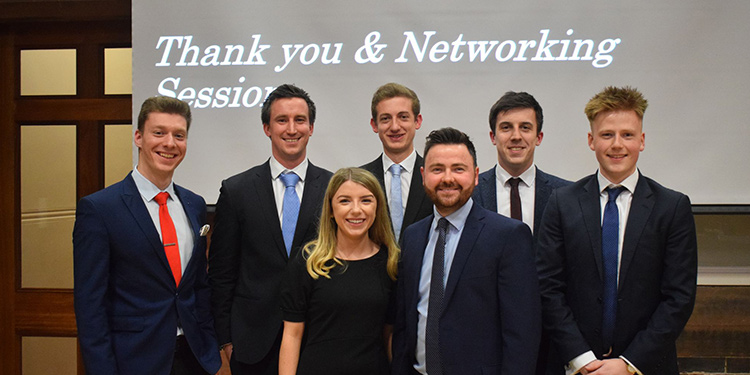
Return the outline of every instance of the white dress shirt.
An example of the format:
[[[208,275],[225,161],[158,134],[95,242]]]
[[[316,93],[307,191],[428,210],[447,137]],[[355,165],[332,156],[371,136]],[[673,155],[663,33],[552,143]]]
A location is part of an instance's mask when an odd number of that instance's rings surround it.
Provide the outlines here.
[[[159,205],[153,198],[162,191],[169,193],[169,198],[167,201],[167,207],[176,231],[180,256],[181,270],[183,274],[189,261],[191,257],[194,245],[194,234],[191,229],[191,225],[182,205],[174,189],[174,183],[170,182],[166,189],[161,190],[155,185],[147,179],[135,168],[131,175],[142,199],[148,211],[161,240],[162,236],[159,215]],[[183,335],[181,327],[177,327],[177,335]]]
[[[270,171],[271,169],[272,184],[279,222],[279,223],[283,223],[283,199],[286,187],[279,176],[283,173],[293,172],[299,176],[299,180],[295,187],[295,189],[301,206],[308,165],[310,161],[306,158],[298,165],[292,169],[287,169],[272,156],[269,161]]]
[[[430,288],[432,269],[435,247],[438,237],[438,232],[437,225],[440,218],[442,218],[434,207],[434,217],[430,228],[429,239],[425,249],[422,265],[418,290],[419,296],[419,300],[417,305],[418,315],[416,354],[416,362],[414,367],[420,374],[426,374],[425,341]],[[453,213],[445,217],[449,223],[446,234],[445,244],[444,271],[443,285],[446,285],[450,272],[451,267],[466,220],[473,205],[473,200],[469,199],[466,204]]]
[[[415,171],[416,155],[416,150],[413,150],[411,154],[400,163],[399,163],[402,167],[402,171],[400,176],[401,180],[401,190],[403,209],[406,210],[407,200],[408,202],[409,191],[413,173],[420,173],[420,171]],[[390,170],[390,167],[395,163],[383,152],[382,157],[384,183],[386,196],[390,207],[391,195],[390,189],[392,177]]]
[[[636,168],[636,171],[625,179],[619,184],[613,184],[597,170],[597,177],[600,195],[600,223],[603,222],[605,207],[608,201],[608,193],[606,188],[622,186],[626,188],[618,195],[615,201],[618,209],[618,222],[619,226],[618,233],[618,282],[624,238],[628,216],[636,186],[639,178],[639,173]],[[588,351],[572,359],[566,367],[566,375],[576,374],[583,367],[589,363],[597,359],[592,350]],[[636,370],[637,375],[642,373],[628,360],[624,357],[620,356],[626,363]]]
[[[522,220],[533,232],[534,228],[535,198],[535,186],[536,168],[534,164],[518,176],[521,180],[518,186],[522,212]],[[496,181],[497,212],[507,217],[511,217],[510,197],[511,189],[508,180],[513,177],[498,164],[495,169]]]

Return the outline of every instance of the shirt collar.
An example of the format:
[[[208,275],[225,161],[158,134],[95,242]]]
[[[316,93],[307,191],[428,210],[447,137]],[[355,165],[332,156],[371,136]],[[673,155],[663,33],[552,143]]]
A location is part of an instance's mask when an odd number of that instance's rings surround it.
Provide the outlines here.
[[[414,169],[416,158],[416,150],[413,150],[411,154],[403,160],[400,164],[404,170],[409,173],[414,173],[413,169]],[[395,164],[384,152],[382,155],[382,162],[384,170],[384,174],[387,173],[391,166]]]
[[[146,178],[134,167],[132,174],[132,176],[140,195],[147,201],[152,201],[155,196],[159,193],[163,191],[168,192],[173,200],[175,196],[174,184],[172,180],[165,190],[161,190],[154,184]]]
[[[535,180],[536,174],[536,168],[533,163],[530,167],[519,176],[522,182],[528,186],[533,186]],[[498,164],[496,164],[495,172],[497,180],[501,185],[505,185],[508,180],[513,177]]]
[[[464,205],[454,212],[445,217],[451,225],[461,231],[464,226],[473,205],[473,201],[470,197],[469,199]],[[436,208],[433,207],[434,214],[433,227],[436,228],[438,220],[442,217],[438,212]]]
[[[275,181],[279,177],[281,173],[288,172],[293,172],[299,176],[300,180],[304,182],[305,180],[309,162],[307,158],[306,158],[298,165],[292,169],[288,169],[286,168],[272,156],[269,161],[269,163],[272,177]]]
[[[599,190],[600,194],[603,193],[606,188],[612,187],[623,186],[632,194],[634,193],[636,188],[639,177],[639,172],[637,168],[634,173],[629,176],[619,184],[615,184],[610,181],[605,177],[597,169],[597,178],[599,186]]]

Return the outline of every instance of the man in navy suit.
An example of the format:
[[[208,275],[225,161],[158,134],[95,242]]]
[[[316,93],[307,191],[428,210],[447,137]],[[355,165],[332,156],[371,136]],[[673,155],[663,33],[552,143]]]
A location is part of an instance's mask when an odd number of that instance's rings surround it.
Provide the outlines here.
[[[413,141],[417,130],[421,127],[422,119],[420,112],[420,102],[415,92],[407,87],[397,83],[388,83],[378,88],[373,95],[371,106],[372,117],[370,123],[373,130],[378,135],[383,146],[383,153],[376,159],[361,167],[375,175],[386,193],[395,234],[398,240],[406,227],[432,213],[432,204],[422,188],[422,177],[418,170],[423,166],[423,159],[415,150]],[[400,178],[394,182],[394,173]],[[400,167],[400,172],[393,169]]]
[[[572,183],[544,172],[534,164],[534,149],[541,144],[544,134],[542,130],[543,120],[543,110],[535,98],[528,93],[508,91],[491,107],[489,116],[490,138],[497,150],[498,160],[496,166],[480,174],[478,185],[473,194],[475,202],[487,209],[523,221],[532,229],[536,245],[541,218],[552,190]],[[551,354],[548,335],[544,330],[540,345],[536,375],[546,374],[547,363]]]
[[[534,268],[531,233],[528,226],[485,209],[473,202],[470,196],[477,181],[476,151],[468,136],[456,129],[445,128],[431,132],[425,146],[425,164],[422,169],[424,189],[434,204],[434,214],[412,225],[404,231],[401,268],[398,275],[393,345],[393,374],[501,374],[528,375],[534,372],[539,342],[541,315],[538,285]]]
[[[571,182],[546,173],[537,168],[534,163],[535,148],[541,144],[544,134],[542,130],[543,120],[543,109],[533,96],[525,92],[508,91],[492,107],[489,114],[490,138],[497,150],[498,162],[496,166],[480,174],[478,185],[473,194],[473,199],[487,209],[512,218],[512,181],[517,180],[520,208],[518,215],[532,230],[536,239],[541,219],[548,199],[553,189],[570,184]]]
[[[233,374],[278,374],[278,357],[282,332],[282,319],[280,307],[280,290],[283,273],[288,261],[297,255],[304,244],[315,238],[324,195],[331,173],[312,164],[306,157],[307,144],[313,133],[316,110],[315,105],[306,92],[296,86],[285,84],[271,92],[263,104],[261,117],[265,134],[270,138],[272,155],[266,162],[223,181],[216,209],[215,225],[209,253],[209,278],[212,290],[212,303],[217,334],[224,358],[229,360]],[[295,178],[287,187],[285,181],[290,176]],[[289,212],[292,203],[298,208]]]
[[[695,299],[697,272],[697,249],[695,228],[690,201],[686,195],[666,188],[639,173],[636,163],[645,146],[642,124],[647,102],[635,88],[607,87],[588,102],[585,111],[590,123],[588,145],[595,153],[600,167],[596,173],[552,193],[543,218],[538,241],[537,263],[542,297],[544,327],[548,329],[559,356],[557,363],[549,363],[557,373],[678,375],[675,341],[691,315]]]
[[[206,205],[201,197],[173,183],[172,174],[185,156],[191,116],[189,105],[176,99],[165,97],[151,97],[142,104],[134,139],[139,155],[138,165],[124,180],[82,199],[78,205],[73,235],[74,253],[74,299],[79,342],[86,372],[92,374],[215,374],[221,363],[210,311],[210,290],[207,283],[206,262]],[[163,208],[157,201],[166,200]]]

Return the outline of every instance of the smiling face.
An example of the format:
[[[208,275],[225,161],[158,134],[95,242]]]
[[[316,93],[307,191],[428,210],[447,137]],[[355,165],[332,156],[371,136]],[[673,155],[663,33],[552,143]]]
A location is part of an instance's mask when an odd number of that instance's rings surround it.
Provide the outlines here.
[[[442,216],[446,216],[454,212],[464,205],[471,196],[474,188],[478,182],[478,167],[474,166],[473,159],[465,144],[439,144],[431,147],[425,157],[425,162],[422,168],[423,183],[425,191],[434,204],[437,210]]]
[[[537,133],[538,128],[535,111],[531,108],[516,108],[498,114],[495,124],[495,131],[489,132],[492,143],[497,147],[498,162],[501,167],[513,176],[517,177],[533,165],[535,147],[539,145],[542,141],[543,135],[542,131]]]
[[[313,133],[313,125],[309,120],[309,115],[308,106],[304,99],[295,97],[293,98],[281,98],[272,102],[270,112],[270,120],[268,124],[263,124],[265,134],[271,139],[272,145],[272,155],[286,168],[292,169],[301,163],[304,159],[306,155],[306,147],[310,137]]]
[[[143,126],[143,131],[135,130],[134,141],[139,150],[139,159],[137,169],[142,175],[161,189],[166,188],[171,181],[174,171],[184,158],[186,153],[188,129],[186,119],[180,115],[156,112],[152,112],[148,116]]]
[[[337,225],[337,236],[353,240],[361,239],[368,235],[368,231],[375,221],[377,208],[377,201],[375,195],[362,185],[351,181],[346,181],[339,188],[333,196],[331,204],[334,219]]]
[[[412,100],[408,98],[399,96],[380,101],[376,107],[377,111],[377,115],[375,119],[371,119],[371,126],[374,132],[378,133],[380,139],[383,145],[385,154],[394,162],[399,163],[405,159],[413,150],[413,142],[416,130],[421,127],[422,118],[421,114],[414,116],[412,108]]]
[[[591,124],[591,131],[588,135],[588,145],[595,152],[599,165],[599,172],[610,181],[616,184],[620,183],[635,171],[639,153],[645,149],[645,135],[642,131],[642,121],[633,110],[617,110],[599,113]]]

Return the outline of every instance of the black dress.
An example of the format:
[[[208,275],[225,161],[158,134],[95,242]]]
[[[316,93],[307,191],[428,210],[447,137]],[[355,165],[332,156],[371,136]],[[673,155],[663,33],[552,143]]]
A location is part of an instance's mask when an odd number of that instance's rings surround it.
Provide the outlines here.
[[[385,323],[392,323],[393,312],[392,295],[395,291],[395,282],[390,279],[386,270],[388,248],[382,247],[377,253],[369,258],[353,261],[345,261],[346,267],[336,266],[329,273],[331,279],[320,277],[315,281],[306,270],[305,259],[301,256],[296,257],[288,266],[282,288],[281,305],[284,321],[305,322],[305,328],[297,374],[331,374],[384,375],[390,372],[383,335]]]

